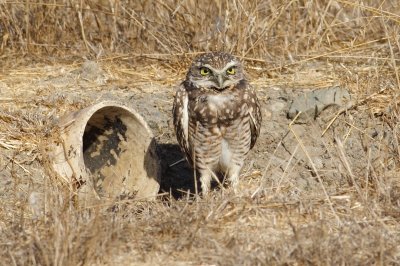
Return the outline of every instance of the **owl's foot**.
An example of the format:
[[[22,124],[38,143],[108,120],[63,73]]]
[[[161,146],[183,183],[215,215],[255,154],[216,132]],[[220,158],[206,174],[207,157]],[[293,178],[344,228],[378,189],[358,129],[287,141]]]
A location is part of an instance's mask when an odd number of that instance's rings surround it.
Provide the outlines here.
[[[231,183],[232,189],[233,187],[234,194],[238,194],[239,180],[240,179],[236,178],[230,181]]]
[[[229,176],[228,179],[232,187],[235,194],[238,194],[239,176],[241,167],[237,166],[236,168],[235,166],[233,170],[232,168]]]

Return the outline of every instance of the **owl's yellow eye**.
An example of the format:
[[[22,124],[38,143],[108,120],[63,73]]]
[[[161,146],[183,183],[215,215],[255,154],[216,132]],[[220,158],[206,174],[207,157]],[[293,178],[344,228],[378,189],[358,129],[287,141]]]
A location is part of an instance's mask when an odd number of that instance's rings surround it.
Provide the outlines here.
[[[207,76],[210,72],[210,70],[208,68],[204,67],[203,66],[200,70],[200,74],[203,76]]]
[[[234,75],[236,73],[236,69],[233,67],[231,67],[227,69],[226,72],[228,75]]]

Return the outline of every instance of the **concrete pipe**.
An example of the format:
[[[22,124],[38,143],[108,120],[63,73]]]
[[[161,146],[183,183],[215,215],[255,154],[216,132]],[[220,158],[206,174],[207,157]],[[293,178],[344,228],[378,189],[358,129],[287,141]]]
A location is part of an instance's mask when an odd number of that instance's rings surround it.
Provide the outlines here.
[[[159,190],[159,184],[160,166],[156,151],[155,141],[152,133],[144,119],[134,110],[120,103],[111,101],[104,101],[81,110],[69,114],[61,118],[50,142],[47,148],[52,170],[65,182],[77,192],[79,200],[108,199],[122,198],[151,199],[155,197]]]

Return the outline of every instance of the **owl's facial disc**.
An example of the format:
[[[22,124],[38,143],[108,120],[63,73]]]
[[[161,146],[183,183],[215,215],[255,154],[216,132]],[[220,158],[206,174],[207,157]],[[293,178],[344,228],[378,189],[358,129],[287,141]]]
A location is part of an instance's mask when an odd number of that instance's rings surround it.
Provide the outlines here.
[[[222,69],[217,69],[208,64],[204,64],[198,68],[199,76],[202,77],[193,81],[198,85],[204,87],[209,87],[213,89],[218,91],[222,91],[228,87],[232,85],[237,83],[242,77],[239,73],[238,69],[237,62],[234,61],[229,63]]]

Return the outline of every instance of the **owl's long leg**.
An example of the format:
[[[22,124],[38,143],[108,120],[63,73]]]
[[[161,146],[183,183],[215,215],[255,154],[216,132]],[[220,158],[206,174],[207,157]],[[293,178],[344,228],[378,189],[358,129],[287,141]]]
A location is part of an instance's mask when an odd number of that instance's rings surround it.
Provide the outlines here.
[[[212,174],[213,173],[209,170],[207,169],[201,170],[199,170],[201,186],[203,195],[207,195],[210,189]]]
[[[229,144],[227,147],[231,155],[230,157],[229,164],[227,164],[227,177],[231,184],[236,195],[237,191],[238,193],[238,188],[240,172],[244,164],[245,159],[249,150],[250,144],[250,135],[248,131],[249,129],[248,124],[244,123],[244,125],[240,124],[225,136],[230,139]]]
[[[221,151],[221,138],[218,127],[209,123],[205,123],[204,125],[197,121],[196,123],[195,132],[192,136],[193,140],[192,145],[194,153],[193,154],[194,167],[197,171],[199,173],[202,191],[203,195],[208,194],[211,186],[211,179],[216,177],[214,171],[216,170]]]

